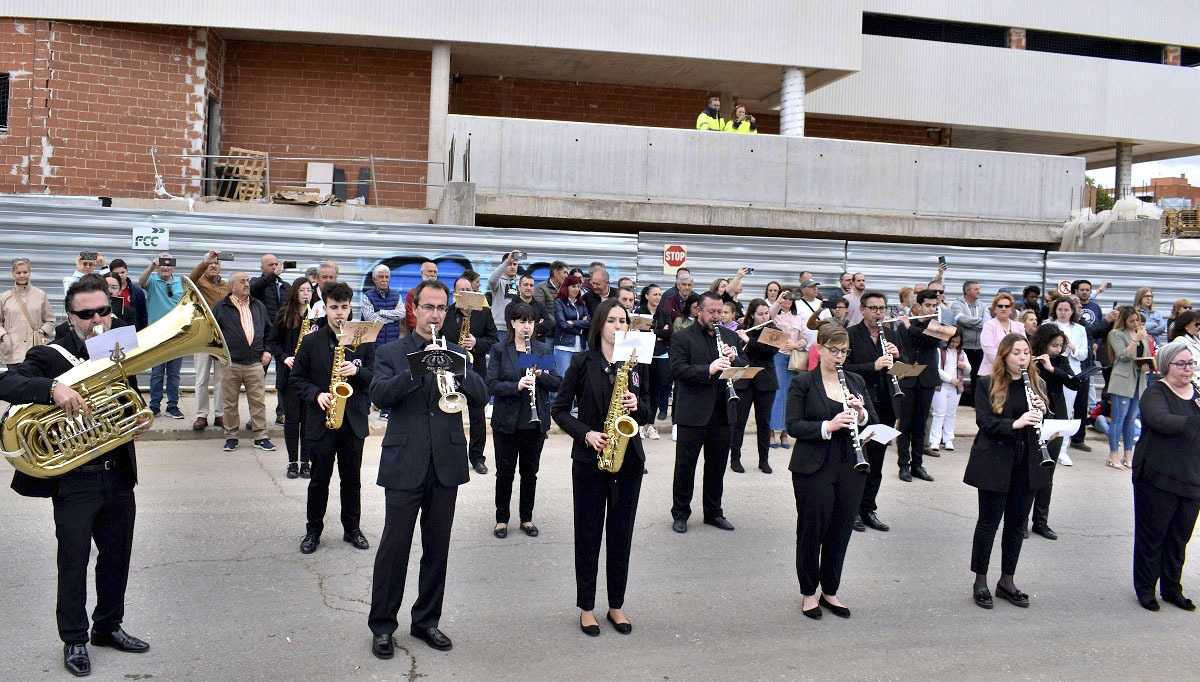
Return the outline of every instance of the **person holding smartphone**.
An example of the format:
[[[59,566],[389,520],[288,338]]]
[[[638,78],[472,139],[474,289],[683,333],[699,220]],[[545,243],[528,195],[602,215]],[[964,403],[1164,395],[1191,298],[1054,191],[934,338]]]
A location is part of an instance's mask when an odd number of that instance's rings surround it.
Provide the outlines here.
[[[109,271],[106,261],[98,251],[81,251],[76,261],[76,269],[72,275],[63,279],[64,294],[69,288],[73,284],[86,274],[92,274],[107,275]]]
[[[523,258],[525,254],[517,249],[507,253],[488,278],[488,290],[491,295],[491,313],[497,330],[499,334],[499,342],[504,343],[507,326],[505,318],[505,311],[509,303],[520,297],[519,289],[518,256]]]
[[[161,252],[155,259],[151,260],[137,282],[146,292],[148,323],[152,324],[172,310],[180,300],[183,292],[183,280],[174,274],[176,260],[167,252]],[[151,371],[150,399],[148,407],[155,416],[159,415],[165,389],[167,403],[166,414],[174,419],[185,419],[179,408],[179,385],[182,356],[156,366]]]

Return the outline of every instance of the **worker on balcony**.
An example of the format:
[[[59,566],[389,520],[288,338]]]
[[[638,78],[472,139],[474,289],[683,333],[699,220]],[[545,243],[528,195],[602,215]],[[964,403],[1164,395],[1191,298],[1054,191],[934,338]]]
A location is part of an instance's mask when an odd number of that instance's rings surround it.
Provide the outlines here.
[[[739,105],[734,110],[735,119],[725,123],[724,132],[730,132],[748,134],[757,134],[758,130],[755,117],[747,114],[745,106]]]
[[[725,129],[725,122],[720,113],[720,98],[715,96],[708,99],[708,107],[701,112],[697,118],[696,125],[696,130],[707,130],[721,132]]]

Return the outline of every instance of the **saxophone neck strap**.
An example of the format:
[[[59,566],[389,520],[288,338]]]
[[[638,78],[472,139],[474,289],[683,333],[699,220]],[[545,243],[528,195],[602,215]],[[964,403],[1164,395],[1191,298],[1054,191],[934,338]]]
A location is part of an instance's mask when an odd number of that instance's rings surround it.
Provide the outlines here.
[[[84,363],[86,361],[80,358],[79,358],[63,347],[55,343],[53,343],[48,346],[56,351],[73,366],[77,366]]]

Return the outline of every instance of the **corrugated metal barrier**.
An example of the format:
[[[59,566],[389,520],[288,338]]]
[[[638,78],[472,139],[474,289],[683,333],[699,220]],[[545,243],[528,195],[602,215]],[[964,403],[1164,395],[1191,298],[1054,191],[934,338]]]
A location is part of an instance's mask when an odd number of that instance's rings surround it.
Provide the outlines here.
[[[946,258],[946,300],[951,301],[961,296],[962,284],[965,280],[978,280],[986,301],[1001,288],[1010,288],[1017,299],[1025,285],[1042,284],[1045,252],[1040,250],[1007,249],[1003,248],[946,246],[926,243],[911,244],[850,241],[847,245],[846,271],[866,273],[868,289],[882,290],[887,296],[889,303],[897,303],[899,288],[930,281],[937,275],[939,255]]]

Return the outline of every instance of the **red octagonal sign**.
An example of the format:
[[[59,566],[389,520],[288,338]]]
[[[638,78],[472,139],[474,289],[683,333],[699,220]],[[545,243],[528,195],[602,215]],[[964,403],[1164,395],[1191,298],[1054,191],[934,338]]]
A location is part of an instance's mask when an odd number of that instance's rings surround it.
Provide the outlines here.
[[[666,245],[664,248],[664,264],[668,267],[675,269],[683,266],[686,262],[687,254],[685,245]]]

